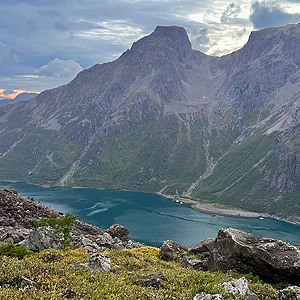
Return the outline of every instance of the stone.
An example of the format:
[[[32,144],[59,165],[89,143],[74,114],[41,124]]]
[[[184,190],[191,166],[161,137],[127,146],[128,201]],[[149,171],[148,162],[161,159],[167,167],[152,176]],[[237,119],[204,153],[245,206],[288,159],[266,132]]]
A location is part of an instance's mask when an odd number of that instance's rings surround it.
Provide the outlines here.
[[[26,239],[19,243],[19,245],[23,245],[28,249],[34,251],[39,251],[50,248],[56,249],[58,250],[63,248],[61,242],[60,242],[63,238],[63,234],[56,234],[54,233],[54,229],[51,227],[40,227],[35,230],[29,234],[29,235]]]
[[[20,288],[28,287],[32,287],[32,286],[36,288],[38,290],[40,290],[41,286],[40,284],[24,276],[19,276],[17,279],[17,286]]]
[[[111,268],[111,261],[109,257],[101,255],[97,253],[93,253],[95,254],[90,255],[89,263],[82,265],[89,268],[90,270],[95,271],[106,272],[110,272]]]
[[[230,281],[219,284],[218,286],[222,287],[227,293],[232,294],[236,296],[240,296],[243,300],[259,300],[259,299],[256,294],[249,290],[247,278],[243,277],[241,279],[235,280]]]
[[[99,247],[98,244],[87,237],[84,237],[84,235],[81,239],[81,244],[82,248],[86,249],[91,252],[99,251]]]
[[[144,286],[148,287],[152,287],[157,289],[162,288],[164,287],[164,283],[166,280],[166,279],[163,275],[159,274],[150,274],[150,275],[142,277],[141,278],[142,281]]]
[[[277,300],[300,300],[300,287],[296,286],[290,286],[286,288],[281,290],[276,294],[275,293],[274,299]]]
[[[199,260],[193,259],[189,258],[191,257],[186,256],[183,261],[181,265],[183,268],[187,268],[195,270],[201,270],[206,271],[207,269],[207,265],[206,263]]]
[[[129,230],[125,227],[121,225],[117,224],[113,224],[113,225],[109,227],[106,231],[112,238],[118,237],[122,242],[128,242],[129,240]]]
[[[161,248],[160,247],[159,257],[160,259],[168,261],[172,260],[176,260],[179,256],[188,251],[188,248],[176,242],[169,240],[165,241],[164,241]]]
[[[220,229],[215,240],[207,240],[197,247],[197,253],[201,255],[201,252],[210,254],[207,261],[208,270],[212,271],[235,272],[247,274],[252,272],[253,274],[257,275],[263,280],[267,282],[278,282],[285,281],[298,284],[300,281],[300,252],[298,248],[286,242],[269,238],[256,237],[242,231],[230,228],[225,229]]]
[[[196,294],[193,299],[194,300],[226,300],[228,299],[224,297],[220,294],[207,294],[203,292],[199,294]]]

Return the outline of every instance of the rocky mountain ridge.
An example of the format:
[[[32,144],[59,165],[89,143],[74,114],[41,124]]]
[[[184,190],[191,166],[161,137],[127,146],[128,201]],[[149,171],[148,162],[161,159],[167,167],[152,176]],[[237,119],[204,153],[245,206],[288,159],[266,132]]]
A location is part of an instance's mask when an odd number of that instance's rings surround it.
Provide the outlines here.
[[[1,180],[23,180],[34,183],[136,190],[183,195],[204,201],[216,202],[249,210],[285,216],[300,215],[299,191],[299,172],[300,166],[299,147],[300,54],[298,44],[300,37],[300,24],[271,28],[252,33],[247,44],[241,49],[223,57],[211,57],[193,49],[184,28],[158,26],[153,33],[135,43],[114,62],[94,66],[81,72],[67,85],[43,92],[32,100],[0,109],[0,168]]]

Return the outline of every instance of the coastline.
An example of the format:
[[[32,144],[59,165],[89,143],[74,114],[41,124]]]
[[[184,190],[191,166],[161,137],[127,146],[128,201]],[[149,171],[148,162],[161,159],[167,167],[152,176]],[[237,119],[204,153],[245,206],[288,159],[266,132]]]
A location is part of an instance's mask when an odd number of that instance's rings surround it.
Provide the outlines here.
[[[184,203],[190,205],[191,208],[200,212],[215,215],[238,218],[248,218],[257,219],[261,218],[266,219],[272,219],[276,220],[281,221],[295,225],[300,226],[300,217],[292,218],[282,217],[266,213],[262,213],[247,211],[232,207],[227,207],[219,204],[213,203],[209,204],[205,204],[198,201],[177,196],[177,198]],[[25,183],[34,185],[46,188],[57,187],[64,187],[76,189],[89,189],[106,190],[110,190],[130,192],[137,192],[155,194],[163,198],[171,200],[176,196],[174,195],[168,195],[157,192],[152,193],[148,192],[136,191],[124,189],[119,189],[97,188],[77,186],[64,186],[56,185],[58,186],[44,185],[34,183],[24,182]],[[19,181],[8,180],[0,180],[1,181],[15,183],[23,183]]]
[[[232,207],[227,207],[219,204],[213,203],[209,204],[205,204],[195,200],[179,197],[177,198],[184,203],[189,205],[193,209],[205,213],[213,215],[217,215],[229,217],[239,218],[266,219],[273,219],[278,221],[282,221],[294,225],[300,226],[300,217],[296,218],[291,218],[291,219],[274,215],[270,215],[269,213],[262,213],[247,211],[240,209]],[[176,196],[162,194],[160,193],[155,193],[167,199],[172,199]]]

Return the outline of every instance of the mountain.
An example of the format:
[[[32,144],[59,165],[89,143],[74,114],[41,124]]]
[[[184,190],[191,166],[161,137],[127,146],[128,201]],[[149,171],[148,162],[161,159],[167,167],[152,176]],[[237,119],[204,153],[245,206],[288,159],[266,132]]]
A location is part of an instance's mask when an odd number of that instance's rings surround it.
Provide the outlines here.
[[[4,99],[0,100],[0,107],[10,104],[13,104],[18,102],[25,101],[31,99],[38,95],[35,93],[30,93],[24,92],[19,94],[13,99]]]
[[[81,72],[69,84],[43,92],[33,99],[0,109],[0,177],[4,180],[15,180],[48,185],[62,185],[137,190],[170,194],[182,194],[202,201],[215,202],[251,210],[286,216],[300,215],[300,157],[299,152],[300,48],[300,24],[275,28],[270,28],[252,32],[247,43],[242,49],[222,57],[211,57],[193,49],[184,28],[174,26],[168,27],[158,26],[153,33],[136,42],[115,61],[95,66]]]

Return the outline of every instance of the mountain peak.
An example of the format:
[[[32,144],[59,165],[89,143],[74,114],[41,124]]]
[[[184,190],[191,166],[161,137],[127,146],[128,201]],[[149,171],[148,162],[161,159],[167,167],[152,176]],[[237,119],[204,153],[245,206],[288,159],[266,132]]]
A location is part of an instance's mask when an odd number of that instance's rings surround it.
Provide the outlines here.
[[[186,31],[183,27],[175,26],[157,26],[154,31],[148,36],[144,37],[138,41],[133,44],[131,48],[132,51],[141,51],[146,52],[150,49],[152,52],[156,49],[160,50],[164,49],[168,52],[172,52],[176,51],[177,55],[185,57],[191,49],[191,43],[189,39]]]

